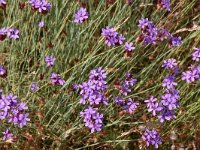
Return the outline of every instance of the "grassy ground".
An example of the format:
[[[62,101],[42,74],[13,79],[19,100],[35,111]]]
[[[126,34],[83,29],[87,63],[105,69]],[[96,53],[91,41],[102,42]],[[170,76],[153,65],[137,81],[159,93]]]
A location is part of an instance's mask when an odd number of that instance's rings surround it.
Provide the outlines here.
[[[7,125],[17,138],[16,142],[12,144],[7,144],[7,147],[11,146],[14,149],[58,149],[92,148],[123,149],[138,149],[142,143],[137,140],[141,137],[138,126],[152,124],[159,129],[163,139],[163,144],[160,149],[169,149],[172,143],[169,138],[171,131],[175,131],[178,137],[174,144],[180,147],[182,143],[186,148],[193,144],[197,147],[200,143],[199,134],[200,125],[198,120],[200,116],[200,86],[199,82],[192,84],[187,84],[178,77],[178,85],[177,89],[180,90],[180,106],[177,119],[161,124],[157,123],[156,119],[148,116],[147,110],[142,103],[149,95],[160,96],[163,92],[161,85],[163,78],[169,73],[161,67],[164,59],[171,58],[176,58],[179,62],[182,71],[186,70],[188,66],[192,63],[191,56],[194,47],[200,45],[200,32],[199,28],[193,28],[195,24],[198,26],[200,22],[200,3],[196,0],[171,0],[172,11],[168,12],[156,8],[156,3],[150,0],[135,0],[132,5],[128,5],[122,0],[114,0],[112,4],[108,4],[107,0],[90,0],[85,3],[90,15],[89,19],[83,24],[79,25],[73,24],[73,15],[81,6],[75,1],[68,0],[62,1],[50,0],[53,6],[51,11],[46,15],[42,15],[38,13],[34,13],[28,5],[23,9],[19,11],[18,4],[18,0],[9,1],[6,11],[3,14],[3,20],[1,26],[11,27],[17,27],[20,31],[20,37],[18,41],[14,41],[6,40],[0,43],[0,63],[4,65],[8,70],[8,76],[4,79],[0,79],[0,86],[6,92],[11,91],[19,96],[22,100],[28,103],[31,121],[27,126],[21,129],[6,123],[1,123],[1,131],[3,131]],[[123,78],[125,72],[130,71],[139,80],[133,91],[129,96],[139,101],[141,105],[135,114],[131,115],[120,115],[120,110],[114,105],[111,90],[109,94],[110,105],[101,109],[105,117],[103,130],[100,133],[90,134],[89,130],[85,127],[79,113],[85,108],[79,102],[79,97],[78,92],[74,92],[70,89],[73,82],[79,84],[86,80],[91,69],[99,67],[107,68],[108,74],[107,81],[111,87],[118,78]],[[134,42],[140,33],[137,21],[143,17],[147,17],[159,27],[166,27],[172,34],[181,36],[183,40],[183,45],[170,49],[165,41],[157,45],[153,45],[144,46],[143,44]],[[132,57],[128,59],[124,57],[124,46],[118,46],[110,48],[105,45],[103,39],[100,35],[101,31],[105,26],[111,26],[117,29],[118,32],[123,34],[127,40],[135,43],[136,48]],[[67,83],[62,87],[54,87],[49,84],[49,77],[52,71],[60,73]],[[56,66],[47,69],[44,60],[45,55],[52,55],[56,56]],[[40,86],[39,92],[34,93],[28,92],[31,82],[38,82]],[[45,22],[45,29],[38,28],[38,22],[42,20]],[[5,144],[1,142],[2,148]]]

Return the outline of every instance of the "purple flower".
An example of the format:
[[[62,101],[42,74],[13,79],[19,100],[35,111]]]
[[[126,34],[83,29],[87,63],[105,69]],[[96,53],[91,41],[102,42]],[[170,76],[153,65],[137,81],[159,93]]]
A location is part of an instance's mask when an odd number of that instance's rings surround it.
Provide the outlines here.
[[[91,132],[92,133],[96,131],[98,132],[101,131],[102,127],[103,118],[103,114],[101,114],[97,112],[98,110],[98,108],[93,108],[89,106],[89,107],[82,112],[81,111],[80,115],[84,120],[85,126],[89,128]]]
[[[40,21],[38,24],[38,26],[42,28],[43,26],[44,28],[44,21]]]
[[[139,25],[138,26],[143,29],[145,29],[148,25],[150,22],[148,18],[143,18],[139,20]]]
[[[197,63],[200,59],[200,47],[196,48],[193,49],[195,50],[192,54],[192,60],[196,61]]]
[[[134,44],[131,42],[130,43],[126,42],[125,45],[125,51],[127,52],[131,52],[136,48],[132,45]]]
[[[65,80],[62,79],[60,75],[53,72],[50,77],[51,81],[53,85],[64,85],[65,84]]]
[[[193,66],[191,69],[191,70],[186,71],[182,73],[182,80],[184,80],[188,83],[190,83],[200,79],[200,67],[198,66]]]
[[[18,29],[10,28],[9,30],[8,28],[7,35],[10,39],[14,39],[15,40],[19,39],[19,30]]]
[[[26,126],[28,120],[29,122],[30,120],[28,117],[29,114],[27,113],[21,113],[23,114],[19,114],[18,121],[19,126],[20,124],[20,128],[23,128],[21,127]]]
[[[173,89],[175,85],[176,87],[177,85],[177,84],[175,81],[174,83],[175,77],[176,76],[170,75],[166,77],[163,81],[162,86],[167,88],[168,89]]]
[[[102,103],[107,104],[107,102],[108,98],[105,96],[104,92],[106,91],[107,87],[107,81],[106,83],[105,79],[107,75],[105,70],[100,67],[99,68],[91,70],[89,76],[89,80],[86,82],[84,82],[80,85],[79,86],[81,90],[80,93],[81,97],[80,102],[82,104],[86,104],[87,99],[88,100],[90,105]]]
[[[177,101],[176,97],[173,97],[175,96],[170,93],[165,93],[167,94],[162,95],[162,99],[161,102],[163,106],[168,107],[169,110],[176,109],[179,105],[178,101]]]
[[[0,65],[0,77],[6,77],[7,75],[7,71],[4,67]]]
[[[86,9],[87,8],[80,8],[76,13],[74,16],[74,22],[78,24],[78,23],[82,23],[86,20],[88,19],[89,15],[89,14]]]
[[[20,102],[19,105],[18,110],[21,111],[29,109],[28,108],[27,104],[24,102]]]
[[[171,11],[170,4],[170,0],[162,0],[161,3],[162,7],[169,11]]]
[[[51,7],[52,7],[50,3],[45,0],[29,0],[29,2],[34,10],[38,10],[39,12],[44,14],[48,12],[49,10],[50,12]]]
[[[4,27],[0,29],[0,41],[2,41],[6,38],[7,34],[7,28]]]
[[[7,3],[6,0],[0,0],[0,7],[5,8]]]
[[[151,97],[143,102],[147,103],[148,112],[152,112],[152,115],[155,116],[157,112],[158,112],[162,109],[159,104],[158,102],[157,104],[157,98],[156,98],[153,96],[151,96]]]
[[[2,140],[5,141],[7,140],[12,141],[12,136],[14,135],[7,130],[9,129],[6,129],[3,133],[4,136],[3,136]]]
[[[171,36],[171,45],[175,47],[176,46],[178,46],[182,44],[183,43],[180,36],[178,37]]]
[[[107,28],[103,28],[102,31],[101,35],[105,37],[105,44],[109,46],[110,48],[110,46],[114,46],[118,44],[120,45],[124,43],[122,42],[126,39],[120,34],[120,35],[116,32],[114,28],[106,27]]]
[[[1,96],[0,103],[0,110],[5,111],[3,112],[7,112],[2,114],[0,115],[3,115],[7,114],[8,109],[9,111],[10,107],[10,103],[12,103],[7,99],[7,95],[6,97],[3,93]],[[3,117],[5,116],[1,116]],[[5,118],[3,118],[3,119],[4,119]]]
[[[127,103],[124,107],[124,108],[127,112],[131,113],[136,110],[139,104],[138,102],[133,102],[135,101],[130,98],[128,98],[128,102]]]
[[[39,90],[39,86],[38,83],[33,82],[32,84],[31,82],[30,91],[33,92],[37,92],[35,91]]]
[[[150,145],[154,145],[156,149],[157,148],[158,148],[161,143],[162,145],[160,134],[154,130],[150,130],[146,128],[145,132],[143,133],[142,138],[146,143],[146,146],[149,147]]]
[[[159,38],[162,42],[164,39],[167,39],[171,37],[171,34],[165,29],[161,29],[163,28],[160,29],[158,35],[159,33]]]
[[[172,59],[164,60],[164,62],[162,66],[163,67],[167,69],[172,69],[177,66],[177,62],[176,59],[170,58]]]
[[[158,116],[159,121],[162,123],[166,120],[168,120],[168,121],[177,117],[175,115],[175,110],[169,110],[169,108],[164,106],[163,108],[162,106],[162,110],[161,110],[159,115]]]
[[[51,66],[55,66],[54,65],[56,58],[52,56],[46,56],[45,59],[45,61],[47,65],[47,67]]]
[[[119,94],[116,98],[115,96],[115,103],[119,106],[124,106],[125,105],[125,101]]]
[[[133,78],[131,74],[128,72],[126,74],[126,78],[123,83],[124,84],[120,85],[120,91],[123,95],[127,96],[127,94],[131,92],[131,87],[136,84],[137,80],[138,79]]]

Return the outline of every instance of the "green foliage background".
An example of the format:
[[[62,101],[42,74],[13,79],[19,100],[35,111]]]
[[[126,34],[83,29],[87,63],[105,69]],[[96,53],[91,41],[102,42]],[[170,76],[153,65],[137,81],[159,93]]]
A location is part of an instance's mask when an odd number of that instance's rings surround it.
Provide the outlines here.
[[[0,43],[0,62],[8,68],[8,77],[5,79],[0,79],[0,86],[5,92],[12,91],[20,97],[24,101],[28,103],[31,120],[27,127],[20,129],[9,124],[3,123],[1,128],[2,132],[8,125],[18,140],[11,147],[14,149],[37,147],[38,148],[54,149],[59,148],[80,149],[89,147],[98,148],[104,147],[122,149],[123,147],[131,149],[137,149],[139,144],[140,132],[137,127],[140,125],[146,125],[148,121],[155,123],[155,118],[150,118],[148,114],[146,119],[142,119],[147,112],[142,102],[151,95],[159,97],[163,92],[161,85],[163,79],[169,72],[161,68],[163,60],[169,58],[176,58],[179,62],[182,71],[186,70],[191,63],[191,54],[193,51],[193,47],[200,45],[200,29],[195,30],[185,31],[176,34],[177,30],[188,28],[192,29],[196,23],[199,26],[200,20],[199,8],[200,4],[197,0],[171,0],[173,11],[167,14],[165,10],[157,10],[155,2],[148,0],[135,0],[132,5],[128,5],[122,0],[115,0],[112,4],[106,5],[107,0],[89,0],[85,3],[91,17],[83,24],[79,25],[73,24],[73,15],[80,7],[76,1],[68,0],[62,1],[50,0],[53,6],[51,11],[46,16],[32,11],[30,6],[27,3],[24,9],[20,10],[18,4],[18,0],[8,0],[8,5],[5,13],[1,12],[2,26],[19,28],[20,32],[20,39],[17,41],[11,41],[8,39]],[[72,83],[80,83],[87,80],[89,71],[100,66],[106,68],[109,73],[107,81],[111,87],[116,79],[124,77],[125,72],[131,71],[138,80],[138,84],[135,87],[132,93],[128,96],[133,98],[141,103],[139,110],[133,115],[119,115],[121,110],[114,105],[112,96],[116,95],[112,90],[108,92],[109,94],[110,103],[108,107],[101,106],[101,111],[105,116],[103,132],[91,134],[84,126],[79,114],[84,108],[79,103],[79,99],[78,92],[71,91],[71,87]],[[200,109],[200,83],[188,84],[178,79],[178,88],[181,96],[180,100],[181,106],[178,113],[177,119],[161,125],[154,124],[159,129],[163,137],[164,145],[160,148],[163,149],[170,146],[169,133],[174,129],[180,137],[177,142],[186,144],[194,140],[200,125],[198,121]],[[159,27],[165,27],[173,34],[181,36],[183,40],[183,44],[179,47],[169,48],[167,42],[162,42],[157,45],[153,45],[145,46],[134,41],[141,34],[136,22],[143,17],[147,17]],[[132,57],[128,59],[124,57],[123,45],[110,48],[105,45],[103,39],[100,35],[101,31],[105,26],[110,26],[116,28],[118,32],[123,34],[127,40],[135,43],[136,48]],[[60,73],[67,83],[62,87],[52,87],[49,83],[49,77],[52,71]],[[45,55],[52,55],[56,56],[56,65],[52,68],[47,68],[44,62]],[[39,82],[40,88],[37,93],[29,93],[29,87],[32,82]],[[38,28],[38,22],[42,20],[45,22],[45,29]]]

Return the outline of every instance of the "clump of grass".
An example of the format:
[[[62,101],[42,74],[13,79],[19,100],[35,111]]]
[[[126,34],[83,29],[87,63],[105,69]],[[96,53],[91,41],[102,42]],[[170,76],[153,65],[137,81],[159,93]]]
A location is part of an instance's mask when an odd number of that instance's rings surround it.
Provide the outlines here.
[[[189,84],[181,80],[181,75],[178,76],[176,82],[179,84],[175,87],[180,91],[180,106],[177,111],[177,117],[172,121],[168,121],[162,124],[154,117],[149,114],[144,102],[151,95],[158,97],[162,96],[163,90],[161,85],[163,80],[169,72],[162,68],[163,61],[170,58],[175,58],[178,62],[181,72],[185,71],[190,64],[199,65],[193,62],[191,56],[194,47],[200,46],[199,29],[199,24],[200,20],[199,11],[199,4],[198,0],[171,1],[171,11],[164,10],[157,7],[157,2],[149,0],[146,1],[136,0],[132,3],[128,4],[124,1],[117,0],[113,1],[100,0],[98,1],[91,0],[87,1],[58,1],[48,0],[52,5],[52,9],[44,14],[37,11],[33,11],[27,1],[22,1],[23,7],[19,7],[18,1],[8,1],[7,8],[1,11],[2,15],[1,27],[14,28],[18,28],[20,32],[20,38],[17,40],[11,40],[7,37],[4,41],[0,41],[0,63],[8,69],[8,74],[6,78],[0,78],[0,86],[6,94],[11,91],[20,97],[22,102],[26,102],[29,107],[29,113],[30,121],[27,126],[20,129],[3,121],[0,131],[3,132],[8,125],[12,131],[16,140],[13,144],[1,141],[1,147],[24,149],[36,148],[40,149],[44,148],[49,149],[63,148],[76,149],[98,148],[119,149],[137,149],[146,145],[141,140],[141,134],[144,132],[143,127],[153,128],[157,129],[161,135],[163,143],[160,147],[167,150],[173,144],[178,148],[182,144],[186,147],[199,146],[199,133],[200,125],[197,121],[199,117],[200,107],[200,86],[199,81]],[[131,72],[138,81],[126,98],[132,98],[137,100],[141,104],[133,114],[125,114],[120,108],[116,107],[113,97],[117,95],[115,90],[108,90],[109,105],[101,109],[104,115],[103,122],[104,126],[101,132],[91,134],[89,130],[85,127],[82,119],[79,114],[86,108],[79,103],[79,91],[72,91],[72,84],[80,84],[88,79],[88,75],[91,70],[100,67],[104,68],[108,74],[106,80],[109,86],[113,87],[118,79],[125,79],[125,72]],[[182,36],[183,42],[179,47],[169,47],[168,41],[163,41],[155,45],[145,45],[141,42],[138,42],[141,32],[137,22],[142,18],[149,18],[159,28],[165,28],[174,36]],[[104,44],[104,39],[101,35],[101,29],[107,26],[113,27],[118,33],[123,34],[127,41],[134,43],[135,48],[131,56],[127,58],[124,54],[124,45],[111,47]],[[81,24],[75,24],[73,20],[75,14],[81,7],[86,7],[89,13],[89,18]],[[58,73],[65,81],[64,86],[52,86],[50,78],[52,72]],[[56,57],[55,66],[46,67],[45,60],[45,56],[52,56]],[[30,85],[35,81],[39,86],[36,92],[30,92]],[[179,138],[174,141],[169,140],[171,131],[175,131]],[[45,26],[39,28],[38,23],[44,20]]]

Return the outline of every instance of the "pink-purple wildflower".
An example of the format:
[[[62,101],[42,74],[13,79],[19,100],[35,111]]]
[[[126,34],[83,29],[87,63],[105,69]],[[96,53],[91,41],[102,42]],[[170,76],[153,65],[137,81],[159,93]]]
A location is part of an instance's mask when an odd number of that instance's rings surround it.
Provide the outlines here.
[[[65,80],[62,79],[60,75],[53,72],[50,77],[51,81],[52,84],[55,85],[64,85],[65,84]]]
[[[3,66],[0,65],[0,77],[4,77],[3,78],[7,76],[7,69]]]
[[[46,56],[45,58],[45,62],[47,66],[47,67],[54,66],[56,58],[53,56]]]
[[[128,52],[132,52],[135,48],[132,42],[128,43],[130,42],[126,42],[125,45],[125,51]]]
[[[10,122],[14,124],[15,125],[19,125],[20,127],[21,128],[26,125],[29,120],[30,122],[30,119],[28,117],[28,113],[24,112],[28,109],[28,107],[25,103],[18,100],[17,101],[17,96],[12,94],[13,93],[9,93],[7,96],[3,94],[1,94],[0,99],[0,118],[1,120],[5,120],[10,123]]]
[[[74,22],[78,24],[80,24],[87,20],[89,16],[89,14],[86,9],[87,8],[80,8],[76,13],[74,16]]]
[[[38,24],[39,27],[43,28],[44,26],[44,21],[40,21]]]
[[[143,133],[142,138],[146,143],[147,148],[148,147],[151,145],[152,145],[157,149],[159,146],[160,145],[162,144],[161,138],[159,133],[158,132],[154,130],[150,130],[146,128],[145,132]]]
[[[7,36],[7,28],[4,27],[0,29],[0,41],[3,41]]]
[[[170,0],[161,0],[162,9],[163,8],[167,10],[167,11],[171,11],[170,2]]]
[[[41,13],[45,14],[50,11],[52,6],[51,7],[51,3],[50,3],[46,0],[29,0],[29,4],[31,5],[33,10],[36,10],[40,12]]]
[[[7,30],[7,37],[9,37],[11,39],[15,40],[19,39],[19,30],[14,28],[11,28]]]
[[[7,128],[3,133],[3,137],[2,140],[4,141],[8,140],[12,141],[13,137],[13,134],[10,132],[9,131]]]
[[[192,54],[192,60],[196,61],[197,63],[200,59],[200,47],[196,47],[198,48],[194,48],[194,52]]]
[[[109,47],[117,45],[122,45],[124,40],[125,40],[125,39],[122,34],[119,34],[119,33],[114,30],[116,29],[107,26],[107,27],[102,29],[101,35],[105,38],[105,44],[109,46]]]
[[[171,59],[164,60],[162,67],[168,69],[172,69],[176,67],[177,66],[177,62],[176,59],[171,58]]]

